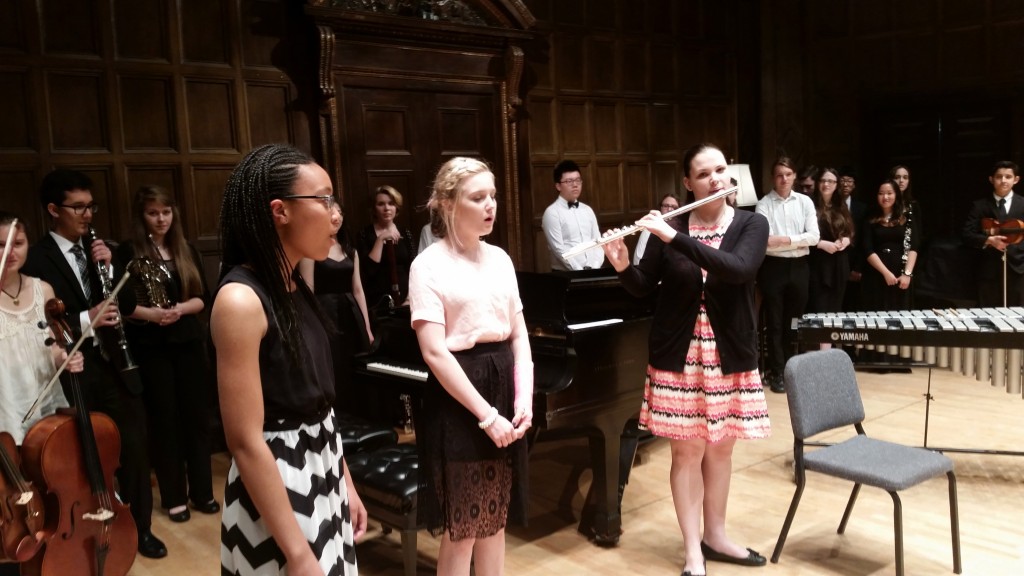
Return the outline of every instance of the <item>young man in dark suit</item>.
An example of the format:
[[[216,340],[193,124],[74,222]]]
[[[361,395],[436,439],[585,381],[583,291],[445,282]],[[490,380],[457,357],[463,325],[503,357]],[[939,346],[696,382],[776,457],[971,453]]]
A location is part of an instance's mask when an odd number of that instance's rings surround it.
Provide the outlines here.
[[[979,307],[1024,306],[1024,243],[1008,244],[1006,235],[999,230],[985,230],[982,225],[983,219],[990,218],[998,222],[1024,219],[1024,197],[1018,198],[1012,189],[1020,180],[1018,164],[1010,161],[1000,161],[994,165],[989,180],[992,186],[992,194],[975,201],[965,223],[962,235],[965,244],[981,250],[978,279]]]
[[[51,230],[31,247],[23,270],[25,274],[43,279],[52,285],[56,296],[64,302],[69,324],[77,338],[86,330],[97,315],[102,297],[102,288],[96,264],[101,261],[109,272],[113,270],[111,250],[101,239],[85,246],[85,239],[94,214],[100,208],[93,200],[90,178],[80,172],[57,168],[43,179],[39,199],[51,222]],[[145,414],[139,383],[124,379],[101,351],[98,340],[90,335],[81,347],[85,361],[85,369],[79,378],[87,410],[108,414],[117,425],[121,437],[120,467],[117,472],[120,498],[129,504],[139,535],[138,552],[151,559],[167,556],[166,546],[151,533],[152,495],[147,447]],[[111,329],[119,323],[118,311],[108,308],[97,323],[102,338],[112,338]]]
[[[850,167],[840,168],[839,186],[838,190],[850,212],[854,228],[854,236],[849,256],[851,268],[848,287],[845,292],[843,306],[844,311],[851,312],[861,310],[861,279],[866,257],[862,249],[863,244],[864,224],[867,212],[867,205],[855,197],[856,187],[856,171]]]

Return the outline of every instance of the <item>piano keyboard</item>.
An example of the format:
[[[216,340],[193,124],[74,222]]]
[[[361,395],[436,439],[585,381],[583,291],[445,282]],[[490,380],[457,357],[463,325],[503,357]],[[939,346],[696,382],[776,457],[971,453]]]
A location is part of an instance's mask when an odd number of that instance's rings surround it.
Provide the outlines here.
[[[428,378],[428,374],[426,371],[414,369],[378,362],[366,363],[366,370],[381,373],[407,379],[416,380],[422,382],[426,382]]]

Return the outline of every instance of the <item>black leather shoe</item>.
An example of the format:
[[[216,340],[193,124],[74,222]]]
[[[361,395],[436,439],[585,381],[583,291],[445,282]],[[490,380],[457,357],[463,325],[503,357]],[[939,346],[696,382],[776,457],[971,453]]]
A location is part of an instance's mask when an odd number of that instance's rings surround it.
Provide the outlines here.
[[[769,384],[770,390],[774,393],[785,393],[784,382],[782,378],[776,376],[769,380]]]
[[[173,522],[180,523],[187,522],[191,517],[190,512],[187,507],[183,511],[176,513],[169,513],[169,519]]]
[[[766,565],[767,559],[754,550],[747,548],[748,554],[746,557],[737,557],[718,552],[702,541],[701,544],[701,549],[706,561],[714,561],[739,565],[743,566],[758,567]]]
[[[167,556],[168,552],[164,543],[148,530],[139,533],[138,540],[138,553],[148,558],[157,559]]]
[[[209,502],[201,504],[192,502],[192,507],[198,511],[205,514],[214,514],[220,512],[221,508],[220,504],[215,500],[210,500]]]

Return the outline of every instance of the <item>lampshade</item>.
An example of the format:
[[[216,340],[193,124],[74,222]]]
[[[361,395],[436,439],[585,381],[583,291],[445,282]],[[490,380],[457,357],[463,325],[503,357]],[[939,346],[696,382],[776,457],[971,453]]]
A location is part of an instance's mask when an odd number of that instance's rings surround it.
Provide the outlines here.
[[[758,199],[749,164],[731,164],[727,166],[727,172],[740,188],[737,197],[737,206],[751,206],[756,205]]]

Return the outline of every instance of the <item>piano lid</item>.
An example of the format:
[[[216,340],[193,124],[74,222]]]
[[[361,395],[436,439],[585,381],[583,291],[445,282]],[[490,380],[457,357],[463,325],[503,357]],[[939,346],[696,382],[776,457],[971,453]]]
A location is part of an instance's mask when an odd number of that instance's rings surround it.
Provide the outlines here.
[[[565,325],[599,321],[614,318],[626,320],[651,315],[653,298],[638,299],[626,292],[613,268],[569,272],[559,271],[540,273],[521,271],[517,272],[520,295],[524,306],[524,317],[528,326],[564,329]]]

